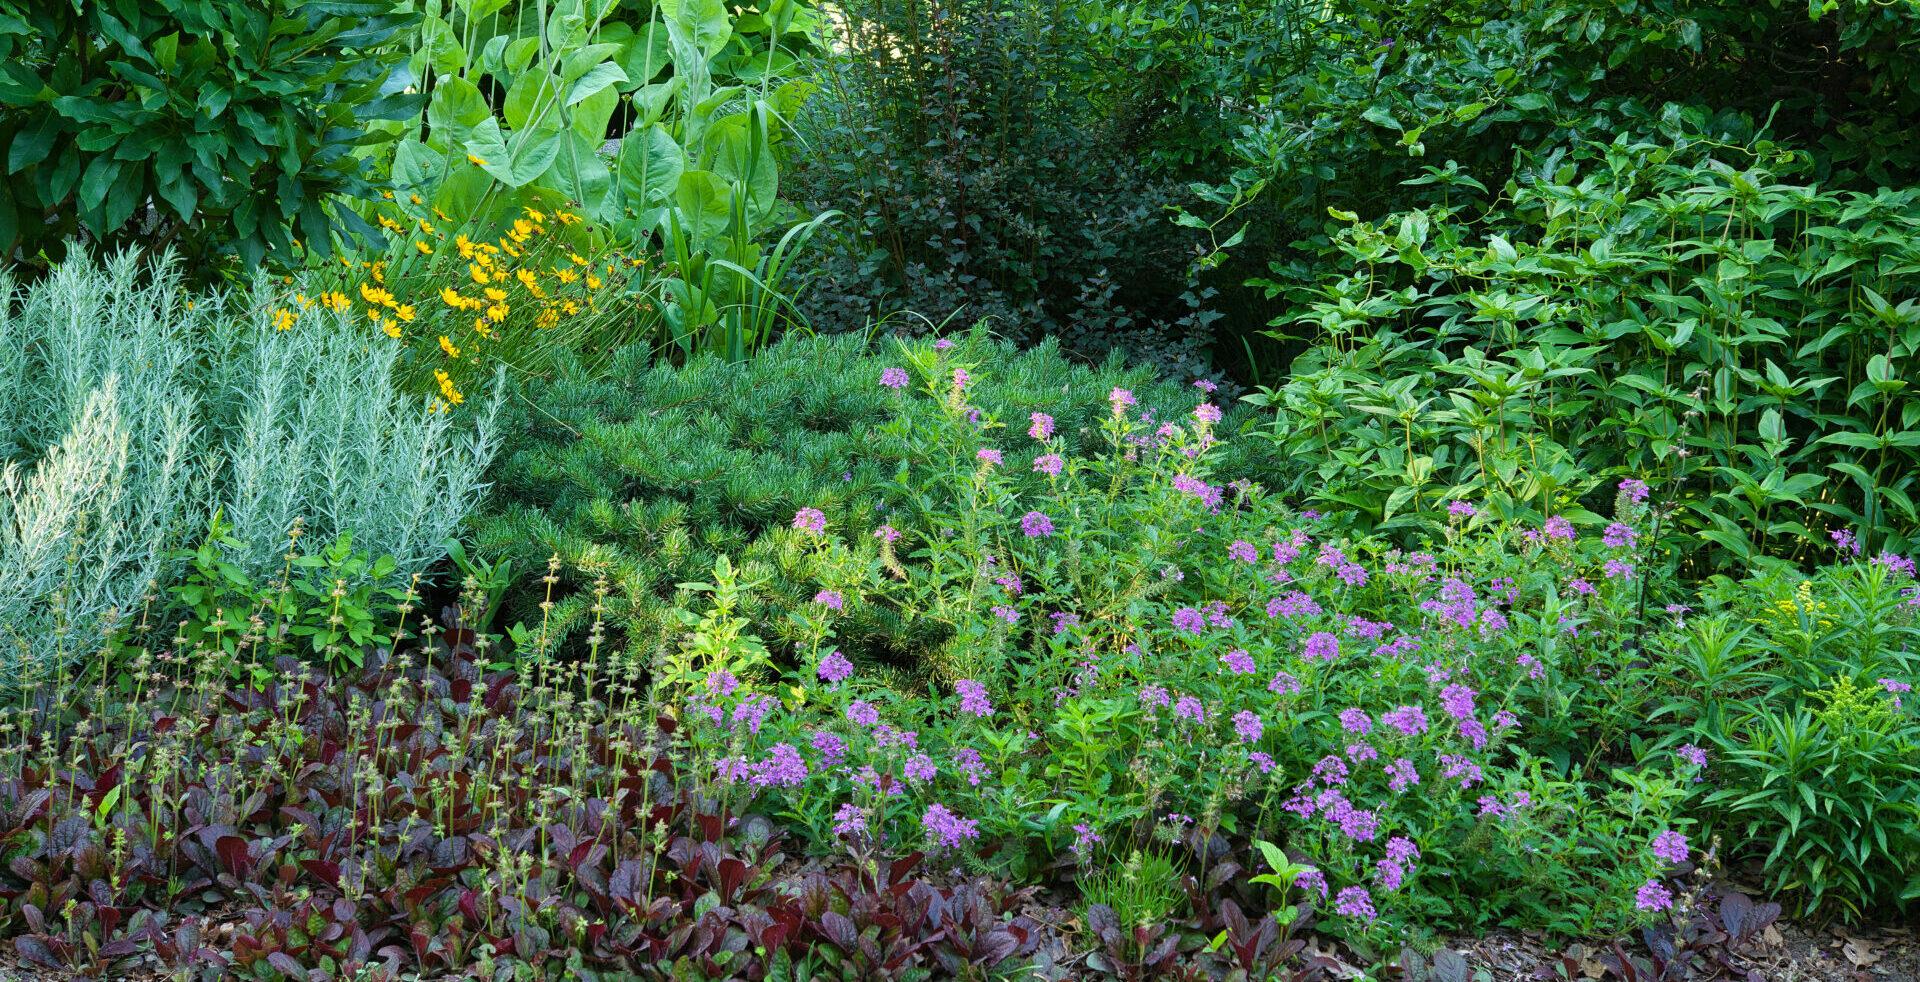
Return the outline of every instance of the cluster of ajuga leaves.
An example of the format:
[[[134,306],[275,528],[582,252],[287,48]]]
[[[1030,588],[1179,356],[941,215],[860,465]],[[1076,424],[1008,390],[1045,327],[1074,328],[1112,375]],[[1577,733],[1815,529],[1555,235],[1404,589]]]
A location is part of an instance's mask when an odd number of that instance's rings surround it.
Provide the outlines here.
[[[339,230],[361,233],[368,227],[340,202],[367,194],[360,153],[367,121],[411,115],[423,97],[404,91],[409,82],[387,42],[418,17],[387,0],[249,2],[245,0],[138,0],[9,2],[0,3],[0,145],[6,146],[5,182],[0,182],[0,251],[33,262],[62,255],[65,240],[81,232],[105,245],[170,245],[206,263],[219,254],[235,254],[252,267],[298,239],[324,252]]]
[[[1680,642],[1687,596],[1650,552],[1649,529],[1666,506],[1635,480],[1619,487],[1612,515],[1485,523],[1477,504],[1458,500],[1428,549],[1403,552],[1317,515],[1291,513],[1253,483],[1217,483],[1219,410],[1199,394],[1179,416],[1144,415],[1129,391],[1111,388],[1094,437],[1075,436],[1042,408],[1008,419],[983,392],[992,370],[961,352],[914,345],[874,385],[915,389],[881,433],[914,451],[895,480],[928,506],[916,514],[872,516],[826,498],[793,514],[786,537],[816,564],[812,600],[788,614],[789,662],[737,614],[737,582],[717,586],[715,610],[658,664],[668,702],[682,707],[695,768],[732,786],[735,805],[790,816],[822,845],[857,855],[910,842],[1026,876],[1070,858],[1092,870],[1142,849],[1173,849],[1203,879],[1226,842],[1253,835],[1288,849],[1287,901],[1316,909],[1355,944],[1376,945],[1438,926],[1520,925],[1586,936],[1615,934],[1668,909],[1686,886],[1674,880],[1718,859],[1689,806],[1708,790],[1753,791],[1745,772],[1718,772],[1682,726],[1646,731],[1659,678],[1633,652]],[[921,678],[905,685],[854,629],[878,607],[945,640],[922,655]],[[1855,622],[1904,633],[1916,607],[1910,567],[1893,558],[1886,602]],[[1732,733],[1715,752],[1742,753],[1752,738]]]
[[[1332,244],[1344,260],[1287,330],[1314,343],[1285,384],[1252,398],[1276,411],[1270,439],[1310,462],[1285,487],[1360,514],[1375,529],[1434,527],[1448,498],[1472,496],[1502,516],[1534,520],[1575,506],[1607,481],[1663,473],[1676,478],[1675,511],[1665,529],[1695,575],[1820,554],[1832,529],[1852,528],[1871,549],[1905,550],[1920,517],[1914,502],[1920,447],[1920,406],[1910,381],[1920,369],[1920,304],[1902,285],[1919,266],[1920,194],[1912,190],[1834,191],[1809,182],[1804,158],[1764,141],[1731,147],[1691,134],[1700,120],[1677,115],[1658,137],[1623,137],[1522,157],[1519,173],[1496,195],[1462,184],[1451,202],[1365,222],[1348,213]]]
[[[680,584],[704,579],[719,555],[731,556],[746,582],[746,613],[777,628],[792,605],[804,602],[818,563],[787,528],[796,508],[824,507],[875,526],[893,514],[943,507],[893,483],[897,469],[920,461],[883,427],[900,407],[901,395],[875,383],[887,362],[885,349],[857,336],[786,339],[745,363],[700,356],[682,366],[654,360],[645,345],[623,349],[606,362],[565,367],[550,381],[530,381],[503,426],[522,435],[490,474],[495,487],[474,528],[479,550],[531,569],[559,557],[557,583],[519,583],[505,602],[510,619],[550,625],[555,636],[577,639],[590,621],[593,580],[607,578],[614,630],[633,644],[650,648],[675,626],[672,603]],[[1073,439],[1096,425],[1105,408],[1098,394],[1117,386],[1135,389],[1147,404],[1174,407],[1183,393],[1143,369],[1075,364],[1050,343],[1021,352],[976,331],[951,339],[955,351],[999,367],[982,385],[1002,405],[1052,412]],[[853,632],[910,666],[917,651],[934,642],[878,609]]]

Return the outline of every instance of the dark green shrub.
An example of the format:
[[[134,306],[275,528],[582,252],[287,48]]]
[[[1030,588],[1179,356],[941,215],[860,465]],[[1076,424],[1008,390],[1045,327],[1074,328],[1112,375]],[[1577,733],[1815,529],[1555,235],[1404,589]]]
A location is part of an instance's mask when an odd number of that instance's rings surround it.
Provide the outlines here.
[[[807,152],[793,162],[792,183],[809,206],[846,212],[849,226],[811,293],[809,315],[822,328],[851,329],[912,310],[938,319],[958,307],[968,321],[987,316],[1001,332],[1057,336],[1068,351],[1095,359],[1120,346],[1190,375],[1205,366],[1211,317],[1185,275],[1193,236],[1171,225],[1165,210],[1179,195],[1173,183],[1140,162],[1126,131],[1107,114],[1101,44],[1068,6],[1024,0],[860,0],[844,5],[843,56],[824,64],[821,84],[799,122]]]
[[[670,615],[680,583],[708,579],[718,556],[730,556],[748,584],[746,615],[775,633],[786,627],[784,612],[812,598],[818,559],[790,529],[798,508],[817,507],[867,528],[890,522],[904,529],[926,505],[894,482],[907,454],[886,427],[901,396],[878,384],[882,369],[905,364],[890,347],[852,336],[788,339],[743,364],[702,356],[681,367],[651,362],[643,346],[622,351],[601,373],[575,369],[529,386],[504,431],[523,434],[498,462],[489,513],[476,523],[480,548],[528,570],[561,559],[551,613],[542,614],[546,585],[531,577],[508,597],[505,618],[571,636],[590,624],[595,575],[606,575],[612,616],[633,644],[649,650],[674,623]],[[995,365],[978,387],[1009,428],[1025,428],[1029,412],[1047,412],[1070,437],[1092,430],[1109,410],[1103,396],[1116,386],[1135,390],[1143,404],[1181,413],[1194,400],[1191,388],[1155,381],[1147,369],[1069,363],[1052,342],[1021,352],[976,333],[958,340],[955,358]],[[884,607],[864,606],[840,634],[843,641],[881,653],[905,656],[923,644]]]
[[[6,181],[0,184],[0,253],[33,262],[62,255],[65,240],[81,232],[107,246],[173,247],[198,259],[231,252],[252,266],[297,238],[324,254],[337,229],[367,229],[338,199],[368,195],[358,154],[367,120],[411,115],[420,99],[401,91],[411,82],[382,46],[413,19],[388,0],[114,0],[107,2],[0,0],[0,143],[6,147]]]

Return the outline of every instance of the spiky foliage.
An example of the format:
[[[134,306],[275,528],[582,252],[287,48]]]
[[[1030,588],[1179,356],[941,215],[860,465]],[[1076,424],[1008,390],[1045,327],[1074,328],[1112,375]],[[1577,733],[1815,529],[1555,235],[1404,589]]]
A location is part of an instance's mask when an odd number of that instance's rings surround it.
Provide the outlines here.
[[[521,437],[495,468],[490,511],[474,525],[483,551],[535,568],[559,557],[555,583],[527,580],[507,600],[506,614],[565,639],[591,621],[592,581],[604,575],[614,622],[624,627],[628,643],[650,650],[670,628],[679,584],[704,579],[718,555],[733,556],[747,585],[745,614],[778,635],[787,623],[784,613],[812,598],[816,559],[790,527],[798,508],[817,507],[856,529],[911,522],[917,504],[893,484],[906,452],[887,426],[901,397],[878,383],[883,368],[904,364],[889,343],[841,336],[787,339],[745,364],[700,357],[681,367],[652,363],[643,348],[624,350],[599,372],[565,369],[553,381],[530,386],[505,427]],[[994,365],[980,384],[985,403],[1005,408],[1000,436],[1012,466],[1031,412],[1049,413],[1063,433],[1089,431],[1108,408],[1102,397],[1115,386],[1135,390],[1145,405],[1189,406],[1193,399],[1147,369],[1070,363],[1051,341],[1023,352],[978,332],[956,340],[955,361]],[[935,641],[881,607],[866,607],[839,628],[841,640],[903,665]]]
[[[10,574],[0,593],[0,686],[18,683],[25,666],[48,671],[89,650],[139,612],[158,615],[177,551],[204,535],[217,508],[243,545],[228,558],[256,575],[280,562],[295,518],[324,543],[351,534],[358,548],[397,559],[402,575],[422,570],[445,555],[441,545],[474,504],[496,443],[491,412],[477,413],[475,425],[456,424],[394,387],[392,346],[369,343],[363,326],[317,316],[296,331],[275,331],[269,312],[239,292],[189,296],[172,262],[149,264],[127,253],[102,263],[73,260],[26,289],[0,276],[0,566]]]

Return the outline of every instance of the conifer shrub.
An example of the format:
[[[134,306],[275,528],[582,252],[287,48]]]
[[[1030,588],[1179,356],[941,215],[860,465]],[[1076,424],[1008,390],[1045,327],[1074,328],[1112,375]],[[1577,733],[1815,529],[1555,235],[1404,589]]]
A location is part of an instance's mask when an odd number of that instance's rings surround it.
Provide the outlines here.
[[[942,503],[906,493],[899,477],[916,462],[890,424],[907,396],[882,379],[894,343],[849,336],[789,338],[744,364],[703,356],[681,366],[654,361],[643,345],[623,350],[597,370],[574,364],[528,387],[502,426],[519,437],[494,467],[491,503],[474,528],[482,552],[525,569],[558,560],[553,582],[524,577],[504,600],[504,614],[559,643],[576,643],[591,620],[595,580],[603,577],[610,618],[630,644],[651,648],[678,626],[669,614],[684,584],[705,580],[722,554],[739,565],[747,616],[782,631],[788,611],[812,598],[817,561],[790,524],[798,508],[829,509],[866,527],[941,519]],[[1190,404],[1184,386],[1114,360],[1095,366],[1070,362],[1051,341],[1021,352],[978,331],[953,339],[955,360],[995,364],[981,391],[1013,419],[1046,411],[1069,441],[1094,437],[1107,408],[1100,396],[1116,387],[1134,390],[1147,408]],[[842,634],[887,662],[905,664],[936,640],[884,608],[868,608]]]

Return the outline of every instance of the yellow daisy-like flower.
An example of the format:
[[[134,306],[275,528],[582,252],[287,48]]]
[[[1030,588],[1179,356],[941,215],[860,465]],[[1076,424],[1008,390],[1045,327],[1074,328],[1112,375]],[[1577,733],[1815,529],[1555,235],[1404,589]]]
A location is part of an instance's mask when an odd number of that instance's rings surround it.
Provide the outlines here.
[[[457,346],[445,335],[439,336],[439,345],[449,358],[458,359],[461,354],[461,349]]]
[[[415,249],[424,255],[431,255],[433,250],[430,244],[422,240],[414,243]]]
[[[557,324],[559,315],[557,309],[552,306],[548,306],[536,317],[536,326],[542,329],[551,328]]]
[[[530,206],[523,208],[526,216],[536,222],[544,221],[544,214]]]
[[[491,339],[493,335],[491,328],[483,317],[477,317],[474,322],[474,332],[484,339]]]
[[[293,326],[297,319],[297,314],[285,308],[275,310],[272,319],[274,327],[277,331],[287,331]]]
[[[539,289],[537,275],[530,270],[523,268],[515,271],[515,276],[520,282],[524,286],[530,290],[535,290]]]
[[[447,306],[456,310],[463,309],[466,303],[465,297],[450,287],[443,287],[440,293],[440,297]]]
[[[576,265],[581,266],[585,266],[589,265],[589,261],[576,253],[569,253],[569,259]]]
[[[394,308],[396,315],[400,321],[407,322],[412,322],[415,318],[415,309],[413,305],[409,304],[401,304]]]
[[[382,329],[390,338],[399,339],[402,335],[402,330],[400,326],[397,322],[390,320],[382,322]]]
[[[450,377],[445,371],[437,370],[435,374],[442,396],[448,404],[459,406],[465,399],[455,386]]]
[[[411,204],[417,206],[422,204],[423,202],[421,198],[418,194],[411,194],[409,197]]]
[[[486,313],[488,318],[492,321],[496,323],[504,321],[510,313],[510,307],[502,302],[488,307]]]
[[[563,268],[559,268],[555,270],[556,277],[563,283],[570,284],[578,281],[579,277],[577,273],[570,269]]]
[[[507,297],[506,291],[496,288],[488,288],[483,292],[488,299],[497,303],[505,301]]]
[[[488,162],[484,159],[473,154],[469,153],[467,156],[468,161],[477,166],[485,166]]]
[[[589,290],[597,290],[604,284],[599,276],[590,272],[584,279]]]
[[[377,220],[381,227],[391,233],[399,234],[403,228],[396,222],[384,215],[380,215]]]
[[[309,309],[313,306],[314,300],[302,293],[296,293],[295,298],[296,303],[303,309]]]
[[[571,225],[582,220],[578,215],[564,210],[556,210],[554,217],[564,225]]]
[[[381,194],[384,200],[394,200],[394,193],[390,190],[383,190]]]
[[[471,277],[475,283],[483,286],[490,282],[490,277],[483,267],[476,263],[470,265],[469,269]]]
[[[466,235],[461,234],[456,237],[456,247],[459,254],[462,258],[470,260],[474,258],[475,249],[474,244]]]
[[[577,314],[581,308],[577,302],[572,300],[566,300],[563,305],[563,309],[566,314],[570,316]]]
[[[340,311],[350,310],[351,302],[347,295],[337,290],[323,294],[321,298],[321,304],[329,310]]]

